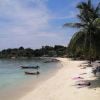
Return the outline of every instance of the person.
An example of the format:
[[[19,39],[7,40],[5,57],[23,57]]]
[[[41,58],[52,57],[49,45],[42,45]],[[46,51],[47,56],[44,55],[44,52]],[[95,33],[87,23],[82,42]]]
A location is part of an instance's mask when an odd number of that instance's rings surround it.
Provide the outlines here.
[[[92,71],[95,76],[96,76],[97,70],[95,69]]]
[[[87,83],[79,83],[76,85],[83,86],[90,86],[92,84],[89,82],[85,82]]]

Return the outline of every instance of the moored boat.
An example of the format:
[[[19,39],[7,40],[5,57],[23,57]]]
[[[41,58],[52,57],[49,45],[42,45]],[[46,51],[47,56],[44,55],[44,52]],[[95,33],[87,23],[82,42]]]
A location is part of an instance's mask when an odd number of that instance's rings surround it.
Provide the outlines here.
[[[19,66],[23,69],[39,69],[41,67],[37,66]]]
[[[39,75],[41,73],[37,71],[38,72],[25,72],[26,75]]]

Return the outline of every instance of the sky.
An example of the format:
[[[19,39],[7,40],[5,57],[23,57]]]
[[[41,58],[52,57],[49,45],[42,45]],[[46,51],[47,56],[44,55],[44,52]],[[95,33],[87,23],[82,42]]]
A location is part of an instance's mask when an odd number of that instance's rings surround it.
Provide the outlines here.
[[[74,22],[78,21],[76,16],[78,13],[78,9],[77,11],[76,6],[79,2],[84,1],[88,1],[86,0],[0,0],[0,50],[8,48],[17,48],[21,46],[22,46],[26,48],[32,48],[34,49],[39,48],[42,46],[48,45],[51,46],[58,45],[62,45],[67,46],[73,34],[78,30],[75,29],[69,28],[65,28],[61,27],[67,22]],[[99,1],[100,0],[92,0],[94,5],[96,5]]]

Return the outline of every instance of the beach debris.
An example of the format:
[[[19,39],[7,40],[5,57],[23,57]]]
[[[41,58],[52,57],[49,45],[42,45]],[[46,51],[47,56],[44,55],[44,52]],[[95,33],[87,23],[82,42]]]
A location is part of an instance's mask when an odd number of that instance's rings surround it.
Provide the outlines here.
[[[88,64],[81,64],[79,67],[82,69],[86,69],[88,66]]]
[[[88,73],[82,73],[79,75],[84,75]]]
[[[82,69],[86,69],[85,65],[84,67],[80,68]]]
[[[85,79],[82,77],[74,77],[73,80],[81,79]]]

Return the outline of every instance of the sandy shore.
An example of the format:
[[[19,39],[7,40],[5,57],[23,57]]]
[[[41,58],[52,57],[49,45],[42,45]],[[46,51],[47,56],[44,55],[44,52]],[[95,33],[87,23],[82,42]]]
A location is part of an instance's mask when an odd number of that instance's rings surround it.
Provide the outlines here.
[[[99,83],[100,83],[100,82],[97,78],[96,81],[94,79],[96,78],[92,76],[94,75],[88,74],[89,72],[89,68],[88,70],[84,69],[82,69],[78,66],[84,62],[82,61],[72,61],[68,59],[64,58],[58,58],[61,62],[63,67],[57,72],[54,76],[47,80],[39,86],[34,90],[23,97],[19,99],[22,100],[100,100],[100,84],[99,84],[97,84],[98,82],[99,81]],[[77,80],[74,80],[73,78],[78,76],[78,77],[80,76],[84,78],[84,80],[88,80],[92,85],[89,87],[79,88],[75,86]],[[83,73],[84,73],[87,72],[87,74],[85,75],[79,75]]]

